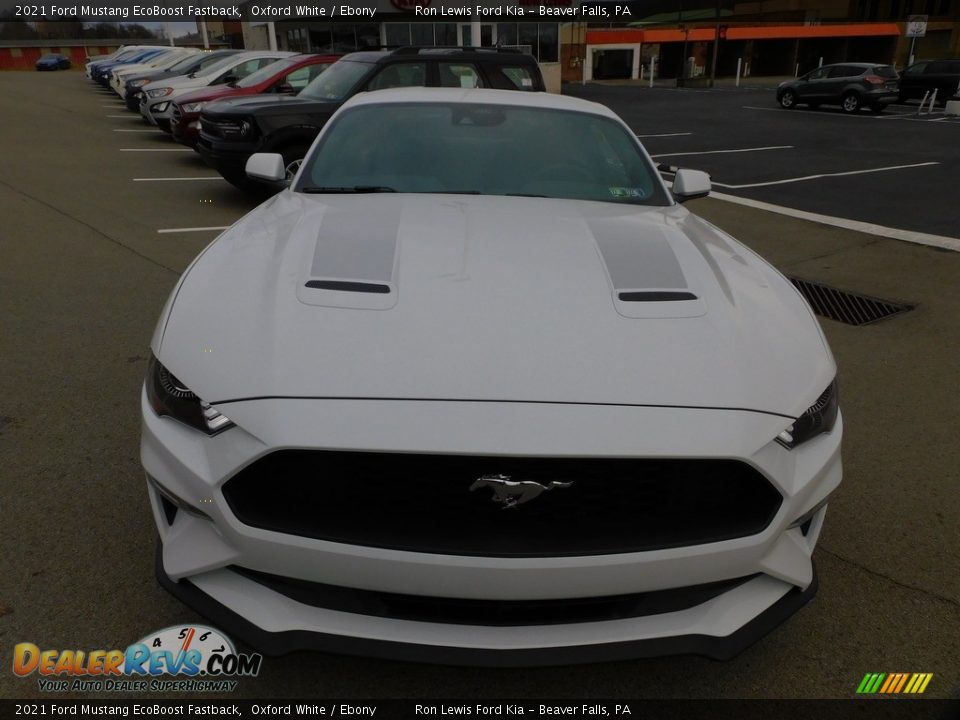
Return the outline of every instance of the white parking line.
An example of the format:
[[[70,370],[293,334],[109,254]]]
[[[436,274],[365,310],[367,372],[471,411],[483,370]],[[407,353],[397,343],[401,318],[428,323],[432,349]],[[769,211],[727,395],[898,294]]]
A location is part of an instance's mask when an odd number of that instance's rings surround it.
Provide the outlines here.
[[[795,146],[771,146],[748,148],[719,150],[715,150],[688,152],[662,153],[651,155],[651,157],[666,157],[696,155],[719,154],[738,153],[787,149],[793,149]]]
[[[685,136],[689,136],[694,133],[688,132],[680,132],[678,133],[647,134],[636,134],[636,137],[641,138],[651,138],[668,137]]]
[[[219,231],[227,229],[230,226],[213,226],[209,227],[176,228],[160,229],[156,231],[159,234],[182,233],[187,232]]]
[[[888,238],[960,252],[960,238],[956,238],[887,227],[864,222],[809,212],[781,206],[732,195],[713,192],[709,197],[719,200],[822,224]]]
[[[922,118],[916,116],[916,112],[911,111],[891,112],[886,110],[884,115],[858,114],[834,113],[803,113],[801,117],[824,118],[854,118],[876,120],[893,120],[923,122],[929,122],[933,121]],[[743,109],[758,111],[777,112],[786,112],[782,109],[778,108],[747,106],[742,106]]]
[[[195,152],[190,148],[120,148],[119,152]]]
[[[132,119],[133,115],[129,113],[128,114],[120,115],[106,115],[107,118],[117,118]]]
[[[155,134],[157,133],[161,133],[162,131],[158,129],[113,129],[113,132],[130,133],[151,133]]]
[[[730,189],[738,189],[760,187],[785,184],[828,177],[834,177],[856,175],[936,165],[940,164],[937,160],[928,162],[869,169],[832,173],[825,173],[765,182],[738,184],[726,184],[718,182],[712,182],[713,185]]]
[[[133,178],[132,182],[147,182],[170,181],[192,181],[215,180],[224,180],[224,178],[220,176],[202,176],[198,177],[165,177],[143,178]]]

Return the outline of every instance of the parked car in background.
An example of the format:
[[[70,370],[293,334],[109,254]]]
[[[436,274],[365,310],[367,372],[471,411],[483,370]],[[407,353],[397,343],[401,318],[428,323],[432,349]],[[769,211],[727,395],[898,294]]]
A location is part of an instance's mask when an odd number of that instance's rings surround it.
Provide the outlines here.
[[[342,56],[334,55],[303,54],[277,61],[236,82],[188,92],[177,98],[172,109],[171,131],[177,141],[190,147],[195,147],[199,134],[200,123],[199,119],[202,108],[213,101],[230,97],[257,94],[294,95],[302,90],[316,77],[336,62]]]
[[[960,90],[960,59],[921,60],[906,68],[900,75],[899,96],[900,101],[912,99],[922,99],[926,93],[937,92],[937,99],[940,104],[944,104]]]
[[[96,63],[91,76],[94,81],[106,88],[109,84],[109,74],[115,66],[126,65],[145,62],[150,59],[165,52],[163,48],[152,47],[138,52],[137,52],[128,57],[118,57],[111,61]]]
[[[150,72],[166,70],[180,62],[187,57],[197,54],[199,50],[192,48],[171,48],[165,54],[159,55],[144,63],[115,66],[110,73],[110,87],[122,98],[124,97],[126,78],[145,72]]]
[[[94,72],[102,65],[131,58],[142,52],[153,48],[153,46],[143,46],[135,45],[133,46],[124,46],[109,54],[88,57],[85,68],[87,77],[94,81]]]
[[[841,63],[822,66],[798,78],[781,83],[776,90],[776,99],[784,109],[794,109],[800,104],[805,104],[814,110],[821,105],[839,105],[844,113],[855,113],[865,106],[875,112],[880,112],[889,104],[898,100],[898,75],[893,65],[870,63]]]
[[[263,186],[248,179],[244,169],[247,159],[255,152],[282,153],[291,178],[322,126],[344,102],[359,92],[411,86],[424,86],[544,91],[545,87],[538,64],[533,57],[514,50],[494,48],[429,48],[407,47],[391,51],[366,51],[349,54],[317,78],[294,98],[279,99],[275,96],[256,96],[211,104],[202,110],[200,137],[196,147],[207,163],[233,184],[241,188],[262,190]]]
[[[37,71],[51,71],[66,69],[70,69],[71,65],[70,59],[61,54],[45,54],[38,59],[35,65]]]
[[[231,49],[211,51],[204,51],[183,59],[175,65],[166,70],[158,70],[128,77],[125,83],[124,92],[124,99],[128,109],[133,112],[139,112],[142,90],[143,86],[153,81],[176,77],[200,74],[208,68],[229,56],[239,54],[243,50]]]
[[[156,572],[162,586],[236,638],[273,654],[309,648],[447,664],[550,665],[678,653],[729,659],[811,600],[818,586],[812,556],[842,470],[836,365],[816,317],[789,280],[740,243],[679,205],[711,191],[707,174],[680,168],[669,190],[632,129],[605,106],[561,95],[452,88],[403,88],[355,94],[325,126],[291,186],[238,221],[206,248],[175,287],[156,328],[143,392],[141,457],[158,535]],[[282,181],[285,158],[265,152],[249,158],[250,173]],[[788,639],[777,650],[785,656],[798,650]]]
[[[165,79],[149,83],[142,88],[140,111],[145,119],[162,130],[169,133],[172,116],[172,101],[182,94],[199,88],[236,82],[281,59],[295,55],[297,53],[281,51],[247,51],[236,55],[227,57],[201,72],[189,76]]]

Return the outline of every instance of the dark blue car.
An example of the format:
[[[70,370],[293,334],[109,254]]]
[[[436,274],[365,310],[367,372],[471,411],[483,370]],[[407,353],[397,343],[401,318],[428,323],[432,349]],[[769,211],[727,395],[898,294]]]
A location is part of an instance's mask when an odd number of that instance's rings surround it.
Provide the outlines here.
[[[35,65],[37,71],[45,71],[49,70],[54,71],[64,69],[70,69],[71,65],[69,58],[61,54],[45,54],[38,59]]]
[[[105,87],[108,86],[110,74],[113,67],[120,65],[141,63],[157,55],[166,51],[166,48],[155,48],[141,51],[131,56],[121,59],[97,63],[94,68],[91,75],[92,79]]]

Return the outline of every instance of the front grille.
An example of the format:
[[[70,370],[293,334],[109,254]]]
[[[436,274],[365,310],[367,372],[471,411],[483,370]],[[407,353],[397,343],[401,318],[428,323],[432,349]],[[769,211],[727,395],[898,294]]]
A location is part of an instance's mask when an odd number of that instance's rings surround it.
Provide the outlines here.
[[[201,117],[201,130],[209,135],[213,137],[222,138],[236,137],[242,134],[241,123],[237,121],[216,121]]]
[[[679,588],[613,596],[538,600],[484,600],[407,595],[342,587],[278,576],[231,565],[231,570],[297,602],[314,607],[376,617],[414,621],[483,626],[520,626],[594,622],[641,617],[682,611],[709,601],[756,577],[756,575]]]
[[[505,557],[568,556],[633,552],[702,544],[756,534],[766,528],[780,507],[782,497],[762,475],[747,464],[731,460],[563,459],[286,450],[269,454],[239,472],[225,484],[222,491],[236,517],[247,525],[277,532],[349,544],[429,553]],[[496,482],[469,490],[481,476],[557,485],[514,508],[493,501]]]
[[[179,124],[182,118],[182,114],[181,107],[175,104],[172,112],[173,124]]]

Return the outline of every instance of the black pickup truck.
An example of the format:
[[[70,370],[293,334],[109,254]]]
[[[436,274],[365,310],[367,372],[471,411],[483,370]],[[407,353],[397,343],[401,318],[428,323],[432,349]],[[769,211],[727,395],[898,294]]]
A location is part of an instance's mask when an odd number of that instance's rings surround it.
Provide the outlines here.
[[[295,174],[307,151],[322,127],[342,104],[356,93],[398,87],[477,87],[530,91],[545,91],[544,81],[536,60],[530,55],[506,48],[433,48],[406,47],[390,51],[365,51],[348,54],[316,78],[296,96],[258,95],[212,103],[203,109],[197,150],[208,164],[238,188],[263,190],[264,186],[247,178],[245,168],[247,159],[256,152],[273,152],[283,155],[289,181]]]

